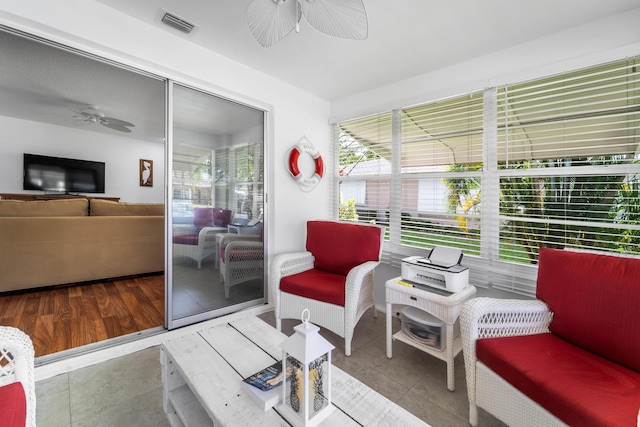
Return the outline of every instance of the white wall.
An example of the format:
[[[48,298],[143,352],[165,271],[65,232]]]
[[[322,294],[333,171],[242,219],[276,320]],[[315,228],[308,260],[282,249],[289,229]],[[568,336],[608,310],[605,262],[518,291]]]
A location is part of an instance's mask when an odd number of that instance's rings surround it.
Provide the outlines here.
[[[0,116],[0,127],[2,134],[0,141],[0,193],[42,193],[22,190],[23,153],[105,162],[105,196],[119,197],[122,202],[159,203],[164,202],[164,149],[162,144],[91,131],[87,137],[88,131]],[[153,187],[140,187],[139,182],[139,159],[153,160]]]
[[[267,191],[267,234],[269,254],[301,249],[303,245],[304,224],[307,219],[330,217],[330,179],[325,178],[312,193],[302,193],[284,167],[284,157],[288,149],[305,135],[319,148],[327,166],[325,177],[331,177],[335,171],[331,163],[332,141],[328,124],[329,106],[328,102],[273,78],[197,46],[158,28],[144,24],[97,2],[82,0],[29,0],[3,0],[0,12],[0,23],[15,28],[166,77],[188,85],[262,109],[269,110],[266,171]],[[154,178],[154,188],[158,181]]]

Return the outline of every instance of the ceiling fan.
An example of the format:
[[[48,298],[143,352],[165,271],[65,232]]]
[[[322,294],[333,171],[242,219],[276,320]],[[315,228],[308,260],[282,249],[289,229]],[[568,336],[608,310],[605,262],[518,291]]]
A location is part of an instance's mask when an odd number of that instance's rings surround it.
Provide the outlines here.
[[[98,110],[96,107],[89,106],[75,113],[77,114],[74,118],[73,125],[80,126],[90,123],[97,123],[114,130],[130,133],[131,131],[130,127],[135,127],[134,124],[121,120],[110,117],[106,117],[105,114]]]
[[[299,23],[303,16],[313,28],[325,34],[340,38],[358,40],[365,40],[368,35],[368,25],[367,16],[363,0],[254,0],[247,6],[246,17],[247,23],[252,35],[262,47],[269,47],[283,38],[293,30],[299,31]]]

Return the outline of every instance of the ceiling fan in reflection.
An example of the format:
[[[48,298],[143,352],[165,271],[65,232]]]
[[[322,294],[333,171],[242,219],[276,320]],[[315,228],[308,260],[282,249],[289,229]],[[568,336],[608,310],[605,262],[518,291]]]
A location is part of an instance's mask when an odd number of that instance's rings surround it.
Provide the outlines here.
[[[109,128],[117,131],[130,133],[131,131],[130,127],[135,127],[135,125],[131,123],[118,119],[110,117],[106,117],[105,114],[100,111],[95,107],[90,106],[75,113],[73,124],[76,126],[82,126],[88,123],[97,123]]]

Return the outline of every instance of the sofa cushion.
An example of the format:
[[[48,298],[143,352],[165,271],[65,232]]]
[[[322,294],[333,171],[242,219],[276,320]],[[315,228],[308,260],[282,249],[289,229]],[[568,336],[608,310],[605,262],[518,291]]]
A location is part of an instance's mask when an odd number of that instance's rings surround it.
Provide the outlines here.
[[[70,199],[42,200],[29,201],[13,200],[0,200],[0,217],[31,217],[74,216],[88,216],[88,200],[84,198],[72,198]]]
[[[26,422],[26,399],[24,389],[21,382],[14,382],[7,385],[0,387],[0,425],[5,426],[25,426]]]
[[[640,372],[640,289],[640,259],[627,258],[597,254],[575,252],[541,248],[540,253],[536,297],[548,304],[553,314],[550,330],[564,339],[636,371]]]
[[[381,238],[381,228],[361,224],[326,221],[308,221],[306,247],[315,257],[314,267],[328,272],[346,276],[352,268],[367,261],[379,261]]]
[[[164,216],[164,203],[129,203],[100,199],[92,199],[90,203],[90,216]]]
[[[569,425],[574,426],[634,426],[638,415],[640,387],[640,374],[580,348],[553,334],[547,333],[534,335],[510,337],[480,339],[476,341],[476,352],[478,360],[541,406]]]
[[[343,306],[345,305],[345,290],[346,276],[332,273],[316,269],[312,269],[301,273],[284,277],[281,279],[280,286],[281,291],[315,300],[326,302],[332,304]]]

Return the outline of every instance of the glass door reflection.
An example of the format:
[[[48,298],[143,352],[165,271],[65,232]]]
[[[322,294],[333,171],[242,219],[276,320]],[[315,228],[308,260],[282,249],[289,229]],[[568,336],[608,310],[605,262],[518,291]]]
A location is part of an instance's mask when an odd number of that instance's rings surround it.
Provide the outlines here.
[[[172,238],[169,311],[170,317],[169,328],[181,326],[221,315],[252,305],[264,303],[265,288],[263,211],[264,147],[264,111],[259,110],[189,88],[173,84],[172,167],[170,193],[172,211],[170,224]]]

